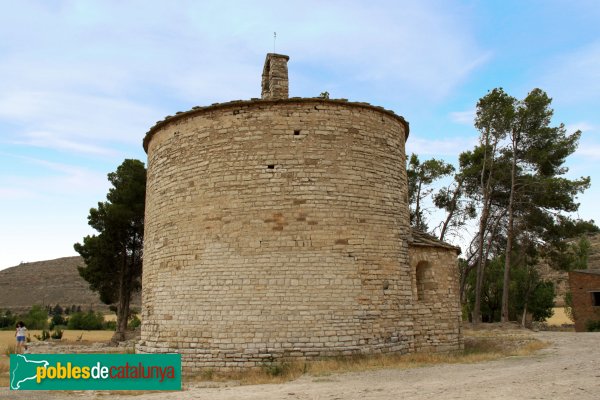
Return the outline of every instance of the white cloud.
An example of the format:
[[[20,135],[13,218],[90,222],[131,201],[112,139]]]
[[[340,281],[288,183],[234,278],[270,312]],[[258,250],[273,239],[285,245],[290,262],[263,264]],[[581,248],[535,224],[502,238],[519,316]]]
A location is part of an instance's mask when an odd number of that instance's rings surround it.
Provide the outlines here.
[[[82,166],[50,161],[33,157],[8,155],[0,152],[1,157],[12,157],[14,164],[18,166],[14,173],[4,173],[0,178],[0,186],[6,190],[4,198],[25,197],[29,198],[46,199],[61,198],[65,196],[83,198],[90,198],[88,205],[93,205],[104,196],[109,186],[105,172],[98,172]]]
[[[476,114],[476,112],[473,108],[473,110],[454,112],[450,112],[450,119],[454,122],[460,124],[472,126],[474,122]]]
[[[289,21],[282,21],[290,26],[290,30],[302,36],[294,37],[289,40],[292,54],[298,54],[301,62],[328,69],[334,73],[362,82],[384,86],[395,96],[418,96],[436,100],[444,97],[478,67],[490,58],[490,53],[480,49],[469,31],[462,25],[457,13],[449,13],[443,3],[419,2],[409,2],[387,7],[374,7],[370,4],[352,3],[353,7],[340,7],[340,3],[321,3],[315,16],[301,13],[290,13]],[[308,31],[299,28],[313,23],[314,29]]]
[[[301,92],[290,95],[314,95],[330,87],[337,88],[335,96],[392,105],[389,100],[426,102],[443,98],[489,58],[489,53],[480,49],[456,7],[436,2],[384,3],[379,8],[359,2],[308,2],[286,3],[284,10],[279,2],[251,3],[239,2],[225,12],[220,2],[184,3],[174,7],[157,2],[148,7],[146,2],[116,3],[92,3],[22,4],[17,18],[0,17],[0,32],[14,39],[7,42],[0,68],[0,119],[16,127],[3,138],[16,143],[76,153],[117,156],[117,145],[138,146],[146,130],[165,115],[214,102],[260,96],[260,75],[265,52],[271,51],[273,30],[278,32],[277,50],[291,55],[290,71],[296,64],[314,70],[310,78],[290,74],[291,88],[297,87],[294,82],[303,82]]]
[[[596,161],[600,160],[600,143],[597,134],[598,130],[596,126],[585,121],[575,123],[566,125],[565,128],[567,133],[571,134],[577,131],[581,131],[582,135],[577,149],[574,154],[574,156],[578,156],[589,160]],[[589,175],[590,165],[585,164],[581,166],[586,172],[585,173]]]
[[[149,106],[138,104],[131,100],[73,93],[38,91],[5,92],[0,95],[0,119],[16,127],[4,133],[3,141],[25,147],[35,147],[51,149],[74,154],[84,154],[114,158],[123,158],[122,145],[141,149],[141,141],[146,131],[156,120],[161,119],[166,113]]]
[[[573,155],[579,156],[596,161],[600,161],[600,144],[588,144],[584,145],[580,145]],[[589,172],[589,165],[588,170]]]
[[[551,93],[553,97],[565,102],[583,102],[600,99],[600,41],[596,41],[568,53],[564,53],[554,59],[546,63],[547,67],[541,74],[541,87],[547,88],[548,93]]]
[[[108,156],[116,156],[121,154],[115,150],[108,148],[104,148],[97,145],[92,145],[83,143],[79,143],[71,140],[61,138],[49,132],[30,132],[23,134],[24,139],[12,141],[13,144],[15,144],[61,150],[70,151],[77,153],[84,153]]]
[[[410,136],[406,144],[406,150],[407,154],[414,153],[420,155],[436,156],[453,157],[457,158],[460,153],[472,148],[477,144],[477,137],[456,137],[445,139],[426,139]]]
[[[571,134],[577,131],[580,131],[585,134],[596,130],[595,126],[589,123],[584,121],[585,122],[581,122],[570,124],[565,125],[566,133]]]
[[[1,187],[0,190],[0,200],[14,200],[18,199],[31,198],[35,196],[33,192],[20,188]]]

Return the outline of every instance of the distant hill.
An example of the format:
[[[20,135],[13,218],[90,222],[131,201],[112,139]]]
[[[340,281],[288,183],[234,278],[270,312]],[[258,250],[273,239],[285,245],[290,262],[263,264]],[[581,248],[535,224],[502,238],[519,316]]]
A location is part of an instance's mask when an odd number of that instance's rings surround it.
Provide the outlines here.
[[[588,262],[588,269],[596,270],[600,270],[600,233],[596,233],[588,235],[588,239],[590,243],[590,246]]]
[[[33,304],[52,305],[59,304],[64,307],[72,305],[81,306],[82,310],[92,309],[102,311],[108,311],[108,306],[102,303],[97,294],[89,289],[89,284],[78,274],[77,267],[83,265],[82,257],[66,257],[53,260],[25,263],[0,271],[0,309],[8,309],[19,313],[27,311]],[[139,295],[134,299],[135,308],[139,309],[140,302]]]

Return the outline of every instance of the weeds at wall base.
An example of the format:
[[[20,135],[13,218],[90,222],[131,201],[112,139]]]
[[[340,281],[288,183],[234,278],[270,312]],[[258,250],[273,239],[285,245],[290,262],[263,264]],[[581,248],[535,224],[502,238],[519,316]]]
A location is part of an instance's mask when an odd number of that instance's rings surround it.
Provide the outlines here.
[[[383,355],[338,357],[312,361],[292,360],[270,360],[255,368],[243,371],[221,372],[208,368],[196,376],[187,378],[188,383],[202,381],[222,382],[229,381],[235,381],[245,385],[272,383],[280,383],[294,380],[304,375],[309,375],[315,377],[323,377],[335,373],[356,372],[381,369],[410,369],[439,364],[450,364],[471,363],[496,360],[507,357],[522,356],[527,356],[547,347],[548,343],[533,339],[524,340],[520,339],[471,338],[465,342],[465,350],[446,353],[413,353],[401,355]]]

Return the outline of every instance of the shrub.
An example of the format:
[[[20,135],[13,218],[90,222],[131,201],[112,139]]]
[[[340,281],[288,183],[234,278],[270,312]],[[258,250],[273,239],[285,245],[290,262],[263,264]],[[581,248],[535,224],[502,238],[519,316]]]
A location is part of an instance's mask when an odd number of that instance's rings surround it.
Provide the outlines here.
[[[62,329],[58,328],[56,328],[54,332],[52,332],[50,336],[51,336],[52,339],[62,339],[63,333]]]
[[[600,320],[588,320],[586,323],[586,330],[590,332],[600,332]]]
[[[45,341],[49,339],[50,337],[50,333],[48,330],[44,329],[43,328],[41,335],[34,335],[35,338],[39,341]]]
[[[22,318],[25,324],[28,329],[38,329],[43,330],[47,329],[48,325],[48,314],[46,310],[40,305],[33,305],[27,314]]]
[[[270,363],[265,363],[261,365],[261,369],[268,375],[273,376],[281,376],[285,374],[287,367],[286,369],[286,364],[274,362],[268,362]]]
[[[90,310],[87,313],[79,312],[72,313],[68,321],[68,329],[94,330],[98,330],[102,329],[104,320],[102,313]]]
[[[55,304],[57,305],[51,310],[50,314],[54,316],[58,315],[62,315],[64,311],[64,310],[59,304]]]
[[[137,315],[133,315],[130,319],[128,326],[130,330],[134,330],[141,325],[141,321]]]
[[[52,330],[53,329],[57,326],[66,325],[68,320],[61,315],[59,314],[54,314],[51,320],[49,328]]]
[[[13,313],[9,310],[0,310],[0,328],[14,328],[15,325],[17,321],[16,320],[16,316],[12,314]]]
[[[575,322],[575,315],[573,307],[573,296],[571,291],[567,291],[564,296],[564,307],[565,315],[573,322]]]
[[[269,357],[267,360],[260,365],[261,370],[268,375],[273,377],[282,376],[286,375],[290,370],[291,365],[287,360],[282,360],[276,361],[273,357]]]
[[[103,325],[103,329],[108,330],[116,331],[116,321],[105,321]]]

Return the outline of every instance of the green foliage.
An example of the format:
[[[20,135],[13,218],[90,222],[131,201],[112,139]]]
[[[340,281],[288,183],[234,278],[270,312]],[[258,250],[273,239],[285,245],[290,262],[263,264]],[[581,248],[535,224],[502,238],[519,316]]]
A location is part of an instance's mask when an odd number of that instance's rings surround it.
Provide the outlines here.
[[[575,322],[576,317],[573,305],[573,295],[571,291],[570,290],[565,293],[564,298],[564,311],[566,316],[573,322]]]
[[[54,314],[51,319],[49,328],[52,329],[53,329],[57,326],[67,325],[67,319],[65,318],[60,314]]]
[[[261,364],[261,368],[266,374],[274,377],[277,376],[282,376],[287,374],[290,369],[290,363],[286,361],[276,361],[272,359],[268,361]]]
[[[107,201],[98,203],[98,208],[91,208],[88,220],[89,225],[97,231],[98,235],[86,236],[81,243],[77,243],[73,246],[85,261],[85,267],[78,268],[80,275],[90,284],[90,288],[98,293],[104,304],[117,304],[117,331],[123,333],[127,325],[131,295],[141,287],[140,279],[142,270],[143,238],[146,177],[146,170],[142,161],[127,159],[113,172],[108,174],[108,179],[112,185],[106,197]]]
[[[45,341],[49,339],[50,337],[50,333],[48,330],[44,329],[43,328],[41,335],[34,335],[35,338],[39,341]]]
[[[486,146],[492,145],[507,136],[511,127],[511,122],[514,117],[514,107],[515,99],[505,93],[502,88],[495,88],[479,100],[476,107],[476,111],[475,126],[480,133],[481,143]]]
[[[416,154],[411,154],[407,167],[408,189],[408,200],[410,208],[410,213],[411,225],[418,229],[426,232],[428,229],[426,218],[424,214],[425,210],[422,201],[433,194],[434,189],[432,183],[454,172],[454,167],[442,160],[432,159],[421,162]]]
[[[598,227],[591,221],[571,220],[567,218],[561,218],[559,226],[555,227],[556,232],[551,233],[552,237],[545,249],[545,255],[552,267],[559,270],[567,271],[587,269],[590,247],[590,243],[585,234],[588,233],[598,232]],[[575,241],[569,241],[562,239],[565,238],[580,238]]]
[[[586,330],[589,332],[600,332],[600,320],[588,320],[586,323]]]
[[[104,318],[102,312],[95,312],[91,310],[85,313],[83,312],[78,312],[71,314],[67,325],[68,329],[85,330],[99,330],[103,328]]]
[[[0,310],[0,329],[3,328],[9,328],[13,329],[15,326],[17,321],[16,316],[12,314],[13,313],[9,310]]]
[[[481,294],[481,318],[482,322],[495,322],[500,321],[501,301],[503,274],[503,260],[499,257],[490,261],[486,266],[485,280],[483,282]],[[476,270],[471,270],[468,276],[467,280],[469,284],[466,296],[469,314],[474,309],[475,297],[475,290]]]
[[[553,312],[555,291],[553,283],[542,279],[534,266],[525,264],[517,264],[511,269],[510,294],[512,301],[509,310],[510,320],[520,320],[526,306],[527,312],[532,315],[533,321],[543,321],[552,316]],[[485,280],[483,281],[481,311],[483,322],[498,322],[501,318],[501,306],[504,275],[504,256],[498,256],[488,262],[485,272]],[[474,284],[476,277],[475,271],[471,270],[467,279],[469,283],[466,295],[468,310],[472,310],[475,302]],[[530,259],[531,264],[536,259]]]
[[[45,330],[48,326],[48,314],[46,310],[40,305],[33,305],[26,315],[22,317],[24,323],[27,328],[31,330],[36,329]]]
[[[466,226],[466,222],[477,217],[476,203],[472,199],[468,199],[466,195],[465,184],[465,176],[461,170],[454,175],[453,181],[450,185],[441,188],[438,192],[433,195],[433,202],[436,207],[445,211],[446,217],[440,226],[440,232],[439,239],[444,240],[449,232],[457,233]]]
[[[106,330],[110,330],[115,331],[116,329],[116,321],[105,321],[103,325],[103,329]]]
[[[39,341],[45,341],[49,339],[53,339],[58,340],[62,339],[63,334],[63,330],[57,327],[54,331],[50,331],[45,329],[43,329],[41,335],[34,335],[35,338]]]
[[[503,254],[505,262],[503,305],[506,316],[514,312],[509,304],[514,290],[511,275],[512,266],[522,267],[535,265],[528,261],[511,259],[517,257],[535,258],[540,254],[562,269],[571,269],[585,262],[585,246],[570,247],[565,240],[596,228],[593,222],[573,220],[562,214],[578,211],[576,196],[590,186],[589,176],[576,179],[564,178],[569,169],[564,166],[567,157],[576,150],[581,132],[567,133],[564,125],[552,126],[551,98],[541,89],[533,89],[522,101],[510,96],[498,87],[478,101],[475,125],[480,133],[479,143],[474,150],[461,153],[459,175],[463,180],[463,193],[477,204],[479,211],[479,231],[467,255],[470,265],[477,266],[476,294],[479,306],[482,281],[488,279],[485,265]],[[543,284],[523,287],[528,297],[534,289],[543,297],[551,289]],[[522,306],[535,306],[535,301],[525,301]],[[488,289],[495,288],[496,283],[490,283]],[[542,313],[536,314],[538,318],[543,318]],[[478,306],[473,313],[478,314]],[[446,203],[450,196],[445,196]]]
[[[537,269],[533,266],[518,266],[512,268],[510,294],[510,298],[513,300],[510,305],[509,314],[512,320],[516,320],[523,312],[526,305],[528,313],[532,315],[533,321],[538,321],[542,322],[549,318],[553,315],[554,300],[555,294],[554,284],[549,281],[542,281]]]
[[[54,316],[57,315],[62,315],[64,312],[63,308],[58,304],[56,304],[49,313],[49,314]]]
[[[68,315],[71,313],[77,312],[81,312],[81,306],[77,306],[73,304],[70,306],[66,306],[64,310],[64,314],[67,315]]]
[[[59,328],[56,328],[52,333],[51,331],[51,335],[50,335],[52,339],[58,340],[62,339],[63,334],[63,330]]]
[[[132,315],[129,322],[129,329],[134,330],[140,326],[141,326],[141,322],[140,318],[136,315]]]

